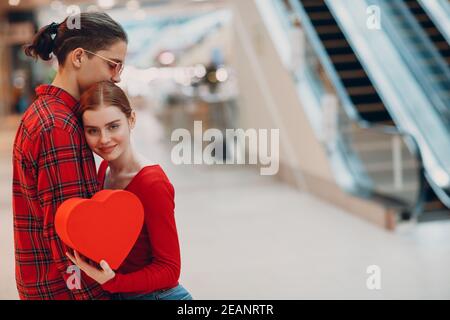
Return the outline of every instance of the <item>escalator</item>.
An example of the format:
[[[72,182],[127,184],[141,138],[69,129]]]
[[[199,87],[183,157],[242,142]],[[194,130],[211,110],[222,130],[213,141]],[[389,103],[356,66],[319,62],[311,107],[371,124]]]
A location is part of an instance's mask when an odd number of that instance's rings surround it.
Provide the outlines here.
[[[362,119],[372,124],[394,126],[395,125],[385,105],[379,95],[367,73],[358,58],[329,8],[325,0],[295,0],[301,6],[314,28],[330,60],[361,119]],[[436,195],[428,183],[424,183],[424,189],[425,198],[422,211],[426,212],[435,211],[449,211]],[[448,54],[448,53],[438,37],[434,37],[433,40],[439,48],[443,49],[442,54]],[[432,68],[436,80],[445,79],[445,75],[438,74],[441,70],[438,68]],[[427,56],[424,56],[422,63],[428,63]],[[427,27],[431,34],[435,33],[428,24]],[[445,87],[442,92],[445,96]]]
[[[450,45],[446,40],[437,27],[421,5],[417,0],[404,0],[404,2],[407,6],[411,13],[415,16],[416,20],[422,27],[446,62],[449,67],[450,65]]]
[[[386,18],[385,27],[392,31],[390,33],[398,47],[398,50],[408,64],[410,68],[415,74],[418,81],[430,95],[430,103],[444,116],[443,119],[450,125],[450,46],[421,6],[416,0],[405,0],[401,1],[379,1]]]
[[[409,63],[411,70],[415,69],[418,80],[423,83],[425,88],[430,96],[430,102],[445,115],[441,119],[447,123],[450,123],[448,116],[450,113],[450,81],[449,72],[450,60],[450,46],[444,37],[417,0],[405,0],[401,1],[381,1],[385,15],[394,28],[391,34],[396,33],[399,37],[397,43],[403,42],[407,45],[398,49],[404,56],[408,50],[415,59],[411,59]],[[424,211],[428,215],[422,215],[423,219],[433,219],[432,216],[436,214],[440,216],[445,213],[448,217],[448,210],[445,205],[441,202],[429,183],[425,184],[425,204]]]
[[[393,125],[393,121],[362,66],[356,56],[326,5],[324,0],[304,0],[299,2],[301,2],[323,45],[346,89],[350,98],[362,119],[374,124]]]

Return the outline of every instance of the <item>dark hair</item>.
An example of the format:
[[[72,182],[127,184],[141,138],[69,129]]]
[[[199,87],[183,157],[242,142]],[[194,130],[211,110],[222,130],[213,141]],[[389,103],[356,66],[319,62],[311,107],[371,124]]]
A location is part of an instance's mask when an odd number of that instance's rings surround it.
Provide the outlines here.
[[[93,85],[81,95],[80,104],[79,115],[82,116],[85,111],[89,110],[93,110],[97,109],[100,105],[109,106],[117,106],[129,119],[133,110],[130,105],[129,101],[126,95],[121,88],[116,85],[110,81],[103,81],[97,83]]]
[[[95,52],[106,49],[118,41],[121,40],[128,43],[128,39],[126,33],[123,28],[106,13],[98,12],[87,12],[68,17],[60,24],[53,23],[43,27],[38,32],[34,37],[31,44],[25,45],[24,50],[26,55],[37,59],[39,57],[44,60],[50,60],[52,52],[56,56],[60,65],[63,65],[68,54],[75,49],[80,47],[87,50]],[[71,21],[75,21],[79,19],[79,28],[70,25]]]

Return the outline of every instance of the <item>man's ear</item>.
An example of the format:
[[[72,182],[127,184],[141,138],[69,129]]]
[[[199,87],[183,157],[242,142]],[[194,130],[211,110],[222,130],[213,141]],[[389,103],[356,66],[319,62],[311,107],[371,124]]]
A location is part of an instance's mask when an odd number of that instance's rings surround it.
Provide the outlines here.
[[[81,48],[75,48],[70,54],[70,60],[72,64],[75,68],[80,68],[83,60],[84,58],[84,50]]]

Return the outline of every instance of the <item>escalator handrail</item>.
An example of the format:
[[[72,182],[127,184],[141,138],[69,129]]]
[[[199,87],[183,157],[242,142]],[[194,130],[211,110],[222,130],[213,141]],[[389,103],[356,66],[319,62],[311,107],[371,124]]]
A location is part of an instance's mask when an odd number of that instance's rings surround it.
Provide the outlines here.
[[[337,94],[348,117],[358,125],[359,127],[390,135],[400,135],[408,146],[410,151],[413,155],[418,163],[419,185],[419,193],[415,202],[410,209],[416,216],[423,207],[425,199],[425,174],[423,161],[418,144],[414,136],[410,133],[396,127],[384,125],[373,124],[363,119],[358,112],[355,106],[351,100],[330,58],[304,8],[300,3],[300,0],[288,0],[295,12],[299,17],[305,30],[305,34],[308,38],[324,69],[327,75],[335,89]]]

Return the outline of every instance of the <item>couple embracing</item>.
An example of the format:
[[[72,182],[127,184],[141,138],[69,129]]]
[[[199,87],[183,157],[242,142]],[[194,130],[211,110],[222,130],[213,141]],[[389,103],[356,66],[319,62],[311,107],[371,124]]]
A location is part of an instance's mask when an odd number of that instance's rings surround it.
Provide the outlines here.
[[[58,59],[58,71],[51,85],[42,85],[36,88],[36,99],[24,113],[14,141],[13,158],[13,211],[14,215],[15,269],[17,288],[21,299],[74,299],[78,300],[99,299],[190,300],[192,295],[178,282],[181,268],[179,243],[174,214],[174,188],[162,168],[136,152],[130,142],[130,135],[136,121],[136,116],[125,94],[115,83],[119,82],[127,50],[127,35],[121,26],[105,13],[91,13],[80,13],[80,29],[69,28],[66,19],[61,24],[53,23],[42,28],[35,36],[31,44],[25,47],[25,52],[28,56],[49,60],[53,54]],[[93,264],[78,253],[69,250],[56,234],[54,222],[56,210],[62,202],[73,197],[89,198],[102,189],[123,189],[133,193],[141,200],[144,208],[144,224],[137,241],[122,265],[115,272],[110,268],[107,261],[101,261],[100,265]],[[69,289],[67,281],[71,274],[66,271],[75,264],[81,269],[80,288]],[[92,152],[104,159],[97,172]]]

